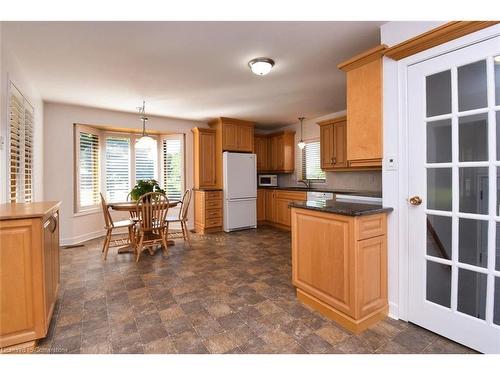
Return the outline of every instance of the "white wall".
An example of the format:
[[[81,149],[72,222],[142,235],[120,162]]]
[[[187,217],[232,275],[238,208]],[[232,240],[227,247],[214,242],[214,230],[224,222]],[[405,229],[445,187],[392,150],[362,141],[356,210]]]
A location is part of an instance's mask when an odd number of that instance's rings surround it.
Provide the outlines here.
[[[0,203],[7,202],[7,165],[8,155],[7,151],[8,119],[8,112],[7,114],[8,102],[9,82],[12,81],[25,97],[34,106],[33,163],[33,197],[34,201],[40,201],[44,199],[43,188],[43,102],[35,87],[32,86],[29,79],[24,73],[22,69],[22,65],[12,53],[9,48],[9,36],[0,24],[0,116],[0,133],[4,138],[5,144],[2,150],[0,150],[1,155],[0,162],[0,173],[1,177],[0,190]]]
[[[326,172],[326,183],[313,183],[312,187],[320,189],[323,188],[327,189],[344,190],[358,190],[382,192],[382,180],[380,171],[350,171],[348,172]],[[317,122],[345,115],[346,110],[328,114],[320,117],[309,119],[305,119],[303,123],[303,137],[305,141],[320,138],[320,128]],[[296,146],[295,153],[295,169],[294,173],[279,175],[279,186],[304,186],[298,182],[298,176],[301,172],[301,150]],[[279,130],[295,130],[295,146],[300,140],[300,122],[299,122],[280,128]]]
[[[380,28],[381,32],[381,43],[386,44],[390,47],[412,38],[444,24],[449,21],[393,21],[382,25]]]
[[[74,244],[103,234],[103,220],[101,212],[79,215],[74,213],[74,159],[73,124],[77,123],[93,125],[104,125],[125,128],[138,129],[141,124],[136,114],[99,109],[95,108],[55,103],[45,103],[44,110],[44,143],[45,149],[44,172],[44,178],[45,200],[62,200],[61,211],[61,244]],[[207,124],[200,122],[161,117],[149,116],[148,128],[164,132],[182,133],[186,135],[185,156],[186,189],[193,186],[193,139],[191,131],[193,127],[207,127]],[[193,203],[191,209],[189,227],[193,226]],[[128,216],[114,213],[115,219]]]
[[[398,62],[384,57],[383,64],[383,116],[384,120],[383,133],[384,155],[384,166],[382,172],[382,185],[383,205],[395,209],[388,217],[388,296],[391,316],[396,317],[406,318],[405,313],[400,310],[400,304],[405,304],[406,294],[400,288],[401,277],[406,277],[406,275],[400,275],[400,265],[403,260],[400,250],[400,239],[399,234],[400,226],[406,223],[405,213],[400,211],[399,206],[406,203],[400,199],[401,193],[400,188],[401,182],[408,178],[405,160],[399,160],[400,155],[404,154],[404,150],[401,149],[405,135],[400,128],[399,97]],[[441,25],[446,22],[398,22],[388,22],[381,26],[381,43],[391,46],[397,44]],[[389,157],[395,157],[397,166],[395,170],[387,170],[386,162]]]

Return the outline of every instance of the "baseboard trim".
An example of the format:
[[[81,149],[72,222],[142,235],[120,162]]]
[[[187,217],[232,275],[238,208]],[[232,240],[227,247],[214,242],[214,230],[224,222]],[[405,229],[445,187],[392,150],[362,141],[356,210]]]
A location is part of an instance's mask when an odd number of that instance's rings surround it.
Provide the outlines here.
[[[60,246],[70,246],[80,244],[84,242],[105,236],[106,232],[103,228],[102,230],[100,230],[84,234],[70,238],[64,238],[60,240]],[[128,233],[125,231],[118,231],[118,230],[113,232],[113,235],[122,235]],[[189,231],[193,230],[193,228],[188,228]]]
[[[397,304],[393,302],[389,302],[389,309],[388,316],[393,319],[399,320],[399,308]]]

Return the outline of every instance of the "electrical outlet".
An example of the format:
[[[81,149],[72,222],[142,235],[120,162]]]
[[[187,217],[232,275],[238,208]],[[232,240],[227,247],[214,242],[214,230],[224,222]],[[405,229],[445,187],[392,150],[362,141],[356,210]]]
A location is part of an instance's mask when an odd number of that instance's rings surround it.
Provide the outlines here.
[[[5,140],[4,136],[0,135],[0,151],[3,151],[4,149],[5,144]]]
[[[388,170],[395,170],[397,169],[397,165],[396,158],[395,156],[388,156],[386,159],[386,165],[385,169]]]

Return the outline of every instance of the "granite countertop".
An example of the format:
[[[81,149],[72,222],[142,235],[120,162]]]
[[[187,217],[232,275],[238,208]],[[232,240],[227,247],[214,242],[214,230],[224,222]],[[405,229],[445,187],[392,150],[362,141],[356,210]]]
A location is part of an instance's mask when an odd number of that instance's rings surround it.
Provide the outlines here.
[[[321,192],[338,194],[351,195],[370,197],[377,198],[382,198],[382,192],[375,191],[353,190],[342,190],[315,188],[309,188],[297,186],[279,187],[271,187],[259,186],[258,189],[286,190],[294,191],[315,192]]]
[[[45,202],[23,203],[10,203],[0,204],[0,220],[18,219],[25,218],[43,217],[48,214],[55,209],[59,208],[61,202],[55,201],[47,201]]]
[[[347,202],[340,202],[333,200],[319,200],[317,201],[295,201],[290,203],[289,206],[290,207],[314,210],[329,213],[350,216],[373,215],[371,214],[387,213],[393,211],[393,208],[386,207],[376,204],[357,203]]]

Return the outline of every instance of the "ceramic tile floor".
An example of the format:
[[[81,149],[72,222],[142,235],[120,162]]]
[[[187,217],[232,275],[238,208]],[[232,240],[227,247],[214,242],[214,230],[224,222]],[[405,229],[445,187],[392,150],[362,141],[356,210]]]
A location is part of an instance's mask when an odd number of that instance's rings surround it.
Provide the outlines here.
[[[338,353],[472,353],[473,351],[414,325],[388,318],[360,335],[352,335],[333,322],[300,304],[296,299],[291,279],[290,233],[267,227],[229,234],[192,235],[192,249],[178,239],[165,258],[159,250],[152,256],[145,252],[137,265],[130,254],[117,254],[115,249],[110,249],[107,262],[101,259],[102,239],[86,242],[83,247],[61,249],[61,289],[48,337],[41,341],[37,349],[39,353]]]

